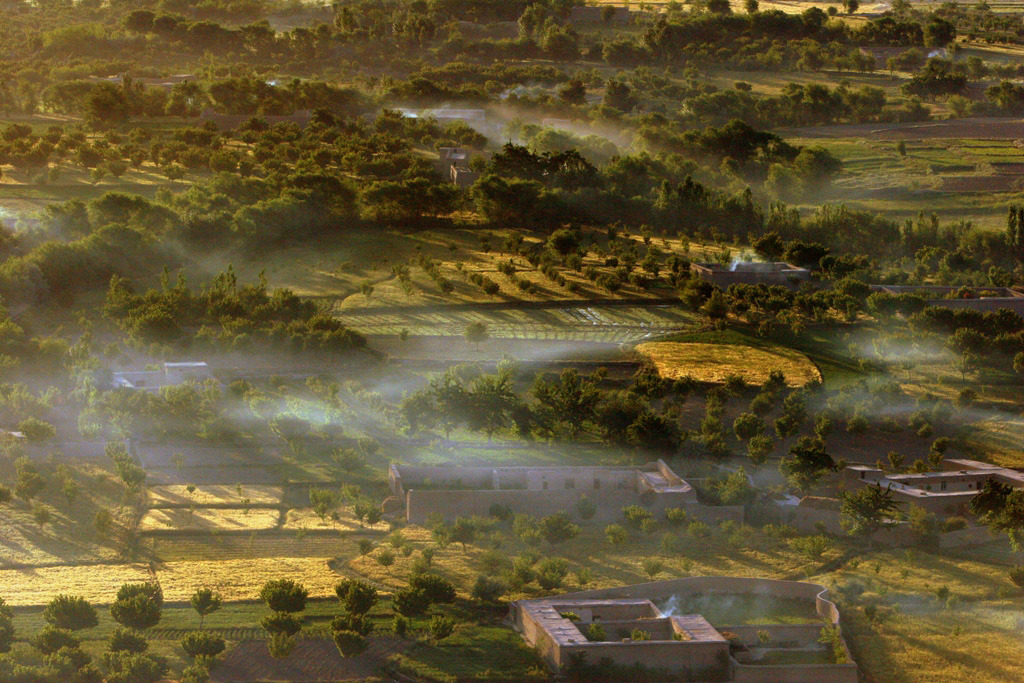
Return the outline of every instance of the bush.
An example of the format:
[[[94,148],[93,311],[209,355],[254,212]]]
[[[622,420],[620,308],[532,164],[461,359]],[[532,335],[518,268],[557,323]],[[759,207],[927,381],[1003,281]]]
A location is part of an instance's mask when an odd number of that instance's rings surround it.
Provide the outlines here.
[[[471,593],[472,598],[482,603],[489,604],[496,603],[507,592],[508,588],[504,582],[481,574],[477,578],[472,588]]]
[[[374,623],[363,614],[348,614],[335,617],[331,622],[331,627],[332,631],[352,631],[364,636],[368,636],[373,631]]]
[[[592,622],[588,627],[584,635],[585,635],[589,642],[602,642],[607,640],[607,633],[604,627],[598,622]]]
[[[440,641],[450,636],[454,631],[456,623],[451,617],[439,615],[435,615],[430,621],[428,625],[428,629],[432,637],[436,641]]]
[[[681,508],[667,508],[664,513],[665,521],[674,526],[680,526],[688,521],[688,515],[685,509]]]
[[[51,626],[46,626],[35,637],[32,641],[32,645],[44,655],[49,655],[63,648],[78,649],[82,643],[68,630]]]
[[[645,520],[652,519],[650,511],[638,505],[633,505],[622,508],[622,513],[628,525],[639,530]]]
[[[561,586],[568,572],[568,566],[564,559],[557,558],[546,558],[538,564],[536,571],[537,582],[543,590],[553,590]]]
[[[544,539],[552,544],[558,544],[576,537],[580,531],[580,527],[572,523],[565,512],[557,512],[540,520],[540,532]]]
[[[333,632],[332,636],[338,650],[342,657],[348,658],[357,656],[366,650],[368,645],[366,639],[358,633],[351,631],[342,630]]]
[[[182,638],[181,643],[182,647],[188,655],[194,658],[201,657],[215,657],[223,652],[225,648],[225,639],[219,634],[208,631],[196,631],[187,634]]]
[[[142,636],[128,629],[119,627],[114,630],[110,637],[109,644],[109,650],[115,652],[144,653],[148,648],[148,643]]]
[[[605,531],[605,536],[609,544],[616,546],[624,545],[628,539],[628,533],[624,526],[616,524],[606,526]]]
[[[503,504],[495,503],[490,506],[489,511],[489,515],[501,521],[506,522],[511,521],[513,517],[513,512],[511,507]]]
[[[1017,565],[1008,570],[1008,575],[1011,581],[1019,588],[1024,589],[1024,566]]]
[[[412,617],[421,615],[429,609],[430,605],[430,600],[422,590],[415,589],[411,587],[395,592],[392,597],[393,609],[400,614],[407,617]]]
[[[410,578],[409,585],[411,589],[422,591],[431,604],[453,603],[456,597],[456,591],[454,585],[449,581],[439,576],[432,574],[423,574]]]
[[[687,528],[687,532],[692,536],[696,538],[706,538],[710,536],[710,530],[707,524],[698,520],[690,523]]]
[[[366,615],[378,601],[378,595],[376,589],[366,582],[354,579],[344,579],[335,586],[336,595],[349,614]]]
[[[52,600],[43,611],[43,618],[49,625],[71,631],[94,627],[98,624],[98,616],[96,610],[82,597],[61,594]]]
[[[261,619],[261,626],[272,635],[280,634],[290,638],[301,630],[301,622],[291,614],[284,612],[275,612]]]
[[[62,680],[67,680],[72,679],[73,675],[83,667],[89,664],[92,658],[80,649],[64,647],[46,656],[46,662],[47,666],[60,676]]]
[[[308,592],[303,585],[289,579],[280,579],[266,582],[261,590],[260,597],[272,611],[290,613],[304,611]]]
[[[396,634],[403,639],[407,637],[407,635],[411,629],[412,623],[411,619],[401,614],[395,614],[393,622],[393,629]]]
[[[947,533],[960,530],[967,528],[968,524],[967,520],[962,517],[951,517],[944,520],[942,524],[942,532]]]
[[[596,505],[584,494],[576,503],[576,510],[582,520],[590,520],[595,516],[597,509]]]

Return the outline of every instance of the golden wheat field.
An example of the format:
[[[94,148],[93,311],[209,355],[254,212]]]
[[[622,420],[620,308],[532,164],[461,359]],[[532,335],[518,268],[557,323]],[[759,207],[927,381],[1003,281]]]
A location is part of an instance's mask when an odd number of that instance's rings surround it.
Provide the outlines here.
[[[803,354],[795,350],[778,347],[767,350],[742,345],[680,342],[648,342],[637,345],[636,350],[651,360],[663,377],[674,379],[689,376],[701,382],[721,382],[731,375],[738,375],[751,384],[764,384],[772,370],[782,370],[789,386],[802,386],[812,381],[820,381],[821,374],[817,367]]]
[[[278,526],[281,514],[279,510],[274,508],[159,508],[147,511],[139,525],[139,530],[143,532],[179,531],[187,532],[212,531],[216,532],[235,531],[256,531],[273,529]]]
[[[247,499],[250,505],[278,505],[282,502],[283,490],[281,486],[252,485],[239,486],[217,485],[202,485],[193,487],[191,494],[185,485],[152,486],[149,490],[149,505],[153,508],[222,505],[229,506],[242,506]]]
[[[266,557],[216,561],[198,561],[170,562],[154,566],[152,574],[148,564],[125,564],[48,567],[21,570],[15,569],[0,570],[0,584],[5,602],[14,606],[44,605],[59,593],[79,595],[96,604],[109,604],[120,586],[125,582],[159,580],[167,602],[186,602],[197,587],[211,587],[220,592],[225,601],[253,600],[258,598],[259,590],[267,580],[278,578],[299,579],[309,591],[311,597],[328,597],[334,595],[333,588],[339,577],[327,565],[329,558],[315,557]]]

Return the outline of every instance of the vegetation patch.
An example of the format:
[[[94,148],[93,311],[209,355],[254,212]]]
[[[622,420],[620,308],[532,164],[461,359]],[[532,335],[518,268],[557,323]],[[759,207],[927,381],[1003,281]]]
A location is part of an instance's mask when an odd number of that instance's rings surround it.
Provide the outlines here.
[[[637,346],[636,350],[651,359],[658,371],[663,377],[677,379],[689,376],[698,381],[707,382],[723,382],[731,375],[741,376],[747,383],[760,385],[766,382],[772,370],[781,370],[790,386],[803,386],[810,382],[821,380],[821,374],[817,367],[802,353],[782,347],[758,348],[729,344],[674,342],[646,342]]]

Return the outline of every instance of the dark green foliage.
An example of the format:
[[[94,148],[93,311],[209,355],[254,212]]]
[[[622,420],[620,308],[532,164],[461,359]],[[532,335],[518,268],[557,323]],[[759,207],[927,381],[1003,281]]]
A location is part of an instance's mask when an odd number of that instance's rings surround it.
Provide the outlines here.
[[[368,644],[363,636],[353,631],[342,630],[333,632],[332,636],[341,656],[346,658],[358,656],[366,649]]]
[[[32,639],[32,645],[44,655],[49,655],[63,648],[70,648],[75,649],[80,647],[80,641],[68,630],[51,626],[46,626]]]
[[[148,648],[148,643],[142,636],[135,632],[124,628],[118,627],[112,633],[109,640],[109,650],[113,652],[119,652],[140,653],[145,652]]]
[[[124,584],[118,591],[115,601],[110,608],[111,614],[115,621],[127,627],[135,629],[143,629],[152,627],[160,621],[163,602],[163,595],[158,583],[136,583]]]
[[[378,595],[376,589],[366,582],[354,579],[345,579],[336,585],[335,590],[339,600],[350,615],[366,615],[378,601]]]
[[[181,276],[173,286],[167,281],[161,290],[152,289],[142,294],[135,294],[126,279],[115,278],[111,281],[104,310],[130,334],[140,340],[168,344],[196,344],[212,348],[233,348],[243,343],[267,342],[279,348],[293,351],[341,352],[362,348],[366,342],[361,336],[348,330],[335,318],[319,310],[314,302],[301,299],[288,290],[268,291],[265,280],[256,285],[239,285],[233,271],[230,267],[200,292],[189,289]],[[239,337],[238,329],[244,329],[243,337]]]
[[[411,588],[407,588],[395,592],[392,596],[392,601],[394,609],[397,613],[407,617],[412,617],[419,616],[425,613],[430,606],[430,600],[426,594],[421,590]]]
[[[260,592],[260,598],[272,611],[291,613],[304,611],[308,592],[301,584],[289,579],[278,579],[266,582]]]
[[[73,631],[94,627],[98,624],[98,616],[96,611],[83,597],[60,594],[55,598],[44,608],[43,615],[44,620],[52,626]]]
[[[264,617],[259,624],[269,633],[273,635],[280,634],[289,637],[293,636],[299,632],[302,626],[300,620],[288,612],[276,611],[271,614]]]
[[[222,635],[206,631],[195,631],[182,636],[181,645],[188,655],[194,658],[201,657],[214,657],[222,653],[225,648],[225,642]]]
[[[435,574],[426,573],[417,575],[410,578],[409,583],[410,590],[419,591],[423,593],[429,603],[434,604],[452,603],[456,597],[456,593],[454,585],[449,581]]]

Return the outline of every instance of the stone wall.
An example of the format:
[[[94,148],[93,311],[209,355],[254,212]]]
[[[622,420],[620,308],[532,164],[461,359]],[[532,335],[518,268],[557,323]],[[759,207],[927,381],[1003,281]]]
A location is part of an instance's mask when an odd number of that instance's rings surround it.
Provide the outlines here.
[[[728,656],[728,644],[720,642],[706,641],[572,643],[559,647],[546,632],[527,615],[527,611],[510,604],[511,618],[526,640],[536,646],[542,657],[557,671],[569,662],[569,653],[583,652],[591,664],[607,657],[620,664],[640,663],[652,668],[665,668],[702,674],[697,680],[713,680],[730,676],[732,680],[750,683],[858,683],[857,668],[851,657],[848,664],[822,665],[787,665],[769,666],[743,665]],[[613,588],[584,591],[558,596],[556,601],[634,599],[648,599],[656,602],[680,595],[701,595],[709,593],[753,594],[783,599],[805,599],[814,603],[816,611],[827,622],[841,628],[839,610],[828,598],[828,590],[820,585],[803,582],[733,577],[689,577]],[[729,628],[745,639],[756,638],[757,629],[768,629],[777,640],[816,640],[822,624],[754,626]],[[678,646],[692,646],[684,650]]]

